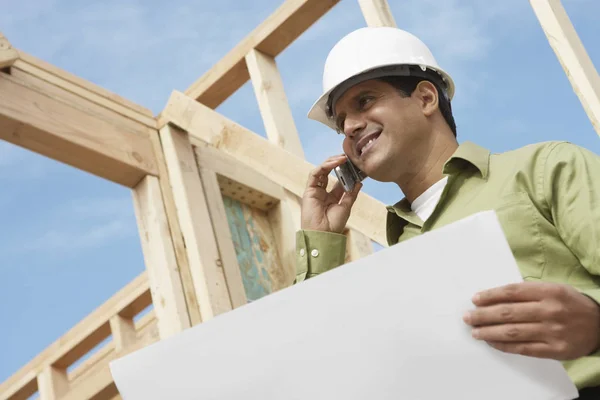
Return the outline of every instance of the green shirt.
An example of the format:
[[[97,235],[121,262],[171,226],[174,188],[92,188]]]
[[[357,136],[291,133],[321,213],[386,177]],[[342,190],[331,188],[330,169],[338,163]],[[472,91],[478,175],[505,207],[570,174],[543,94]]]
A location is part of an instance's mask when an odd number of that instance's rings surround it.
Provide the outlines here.
[[[500,154],[492,154],[487,150],[470,142],[462,144],[444,165],[443,174],[449,177],[438,204],[425,223],[412,211],[406,199],[387,207],[387,240],[389,245],[405,241],[478,212],[492,209],[496,212],[524,280],[529,281],[539,280],[569,284],[600,303],[600,157],[590,151],[566,142],[548,142],[531,145]],[[303,230],[297,232],[297,283],[344,264],[346,237],[338,234]],[[563,363],[570,377],[578,388],[600,385],[600,351],[592,355]]]

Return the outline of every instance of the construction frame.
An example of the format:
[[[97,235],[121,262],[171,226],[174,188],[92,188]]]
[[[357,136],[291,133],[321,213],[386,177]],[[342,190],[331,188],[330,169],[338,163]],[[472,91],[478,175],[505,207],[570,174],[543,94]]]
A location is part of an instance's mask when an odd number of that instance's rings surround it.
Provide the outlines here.
[[[341,0],[287,0],[231,51],[184,92],[173,91],[163,111],[155,117],[149,110],[13,47],[0,32],[0,138],[14,144],[131,189],[146,270],[116,294],[0,385],[0,400],[28,399],[37,392],[42,400],[73,399],[120,399],[109,369],[110,361],[293,284],[295,277],[295,233],[300,227],[300,201],[311,166],[305,159],[275,58]],[[600,135],[600,78],[559,0],[529,0],[533,10],[596,132]],[[361,192],[348,224],[347,262],[373,253],[372,241],[385,246],[385,205]],[[213,111],[250,79],[252,83],[266,131],[266,139]],[[397,26],[386,0],[357,0],[368,26]],[[100,346],[89,358],[72,368],[81,358]],[[136,317],[149,307],[153,309],[140,318]]]

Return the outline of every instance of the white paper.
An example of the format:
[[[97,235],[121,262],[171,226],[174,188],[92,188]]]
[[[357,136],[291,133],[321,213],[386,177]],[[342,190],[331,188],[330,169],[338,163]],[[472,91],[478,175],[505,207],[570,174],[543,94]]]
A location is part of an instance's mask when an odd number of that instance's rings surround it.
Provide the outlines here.
[[[117,387],[125,400],[181,399],[308,400],[326,399],[363,400],[367,399],[554,400],[576,399],[577,391],[559,362],[503,353],[471,338],[469,327],[462,320],[463,312],[473,308],[470,297],[478,291],[522,280],[494,211],[477,214],[455,223],[368,256],[234,310],[113,362],[111,368]]]

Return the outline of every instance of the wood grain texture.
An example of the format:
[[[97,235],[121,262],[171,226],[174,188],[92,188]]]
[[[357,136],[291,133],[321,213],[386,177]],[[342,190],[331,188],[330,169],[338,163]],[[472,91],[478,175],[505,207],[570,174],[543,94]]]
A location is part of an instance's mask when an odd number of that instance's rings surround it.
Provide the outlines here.
[[[6,68],[12,66],[14,62],[18,60],[19,56],[18,52],[14,49],[6,37],[0,31],[0,69]]]
[[[132,187],[146,175],[158,175],[154,155],[148,134],[140,131],[134,132],[121,125],[121,116],[112,118],[105,113],[111,112],[97,105],[91,109],[73,101],[58,89],[51,91],[44,91],[35,83],[2,73],[0,75],[0,138],[35,152],[125,186]],[[147,131],[148,127],[144,126],[141,130]]]
[[[113,102],[121,105],[143,116],[153,118],[152,111],[140,105],[106,89],[89,81],[62,69],[56,66],[19,49],[20,60],[29,65],[54,76],[60,81],[67,82],[72,84]]]
[[[218,106],[248,81],[249,76],[244,57],[254,48],[274,57],[279,54],[328,11],[340,1],[338,0],[287,0],[222,59],[187,89],[184,93],[205,105],[214,109]]]
[[[268,139],[282,148],[299,157],[304,158],[304,153],[300,139],[285,92],[282,79],[276,64],[275,58],[253,48],[246,56],[246,60],[253,86]]]
[[[281,266],[281,262],[277,250],[277,243],[269,221],[268,214],[263,211],[255,209],[228,197],[223,198],[230,230],[240,269],[245,290],[248,301],[254,301],[283,288],[287,286],[287,281],[285,273]]]
[[[172,242],[159,182],[157,177],[147,176],[133,190],[134,207],[150,289],[152,296],[154,308],[159,324],[159,330],[161,338],[166,338],[178,333],[191,326],[190,319],[185,300],[178,266]]]
[[[188,134],[174,127],[168,125],[160,130],[161,140],[177,210],[178,218],[185,241],[189,264],[194,287],[200,310],[202,321],[207,321],[215,316],[233,309],[228,291],[222,260],[214,232],[206,195],[200,178],[200,174],[191,143],[188,138]]]

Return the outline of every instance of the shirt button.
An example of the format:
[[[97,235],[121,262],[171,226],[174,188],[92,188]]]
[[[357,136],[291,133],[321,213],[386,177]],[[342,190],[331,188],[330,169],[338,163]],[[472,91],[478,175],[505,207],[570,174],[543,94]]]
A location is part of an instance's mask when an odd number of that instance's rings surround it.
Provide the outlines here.
[[[311,253],[311,254],[313,257],[317,257],[319,255],[319,251],[317,249],[313,249]]]
[[[302,258],[305,254],[305,249],[303,248],[301,249],[300,250],[300,256],[302,256]]]

